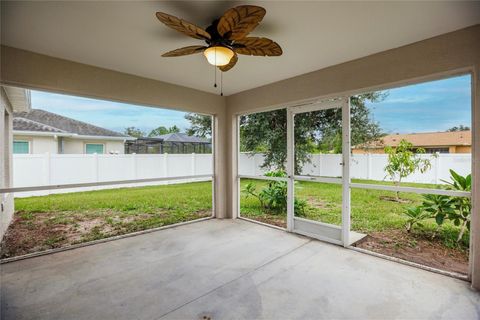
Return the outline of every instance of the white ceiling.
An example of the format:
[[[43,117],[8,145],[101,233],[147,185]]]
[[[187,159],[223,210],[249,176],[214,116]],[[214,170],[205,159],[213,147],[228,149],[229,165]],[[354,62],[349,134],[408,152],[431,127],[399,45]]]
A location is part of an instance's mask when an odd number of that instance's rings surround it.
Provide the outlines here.
[[[202,55],[168,58],[161,58],[162,53],[183,46],[203,43],[169,29],[155,18],[155,11],[164,11],[204,27],[230,7],[246,2],[164,1],[136,1],[120,2],[108,1],[14,2],[2,1],[1,24],[1,40],[2,44],[79,62],[164,81],[211,92],[219,92],[213,86],[214,76],[213,67],[208,64]],[[259,57],[241,56],[235,68],[224,74],[224,91],[226,95],[256,87],[431,37],[480,23],[480,2],[358,2],[333,2],[268,1],[264,2],[248,2],[266,7],[267,13],[262,23],[251,35],[270,37],[282,46],[284,53],[281,57]]]

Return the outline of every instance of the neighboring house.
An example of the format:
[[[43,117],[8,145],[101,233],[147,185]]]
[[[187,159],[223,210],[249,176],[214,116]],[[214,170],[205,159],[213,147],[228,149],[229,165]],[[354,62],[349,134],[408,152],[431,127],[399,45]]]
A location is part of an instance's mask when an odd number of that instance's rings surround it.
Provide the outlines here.
[[[28,112],[18,112],[14,113],[13,124],[13,154],[39,154],[43,153],[60,154],[124,154],[124,142],[134,138],[106,129],[46,111],[39,109],[33,109]]]
[[[357,154],[372,153],[383,154],[386,146],[396,147],[403,139],[413,144],[414,148],[424,148],[426,153],[471,153],[471,143],[472,139],[471,135],[471,131],[457,131],[455,132],[432,132],[424,133],[402,134],[396,134],[384,136],[378,141],[355,146],[352,148],[352,152]]]
[[[155,153],[184,153],[182,154],[191,153],[211,153],[211,141],[208,139],[194,136],[190,136],[185,133],[171,133],[152,137],[144,137],[129,141],[127,141],[125,145],[126,153],[136,153],[140,154]]]

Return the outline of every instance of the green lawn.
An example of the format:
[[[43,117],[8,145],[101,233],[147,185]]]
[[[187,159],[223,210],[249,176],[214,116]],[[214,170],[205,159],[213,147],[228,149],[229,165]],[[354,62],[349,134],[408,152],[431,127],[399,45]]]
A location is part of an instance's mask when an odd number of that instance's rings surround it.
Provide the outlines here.
[[[2,244],[2,257],[28,253],[143,230],[210,216],[212,208],[212,193],[211,182],[191,183],[70,193],[37,197],[19,198],[15,200],[16,211],[14,219]],[[400,194],[409,203],[400,203],[387,200],[383,197],[395,197],[393,192],[373,190],[352,189],[352,229],[364,233],[393,230],[403,230],[405,221],[403,212],[406,207],[420,204],[422,197],[416,194]],[[296,182],[296,197],[307,200],[306,218],[334,224],[341,224],[341,185],[310,182]],[[286,213],[265,212],[256,198],[247,197],[242,192],[241,201],[241,215],[246,217],[285,227]],[[445,245],[452,247],[456,245],[455,240],[459,228],[446,224],[438,232],[434,221],[428,221],[425,225],[425,232],[433,234],[435,232]],[[258,188],[266,184],[266,181],[242,179],[241,184],[242,191],[247,182],[254,182]],[[468,247],[468,233],[463,240],[463,247]],[[433,186],[412,184],[416,186],[427,187]],[[366,181],[355,181],[370,183]]]

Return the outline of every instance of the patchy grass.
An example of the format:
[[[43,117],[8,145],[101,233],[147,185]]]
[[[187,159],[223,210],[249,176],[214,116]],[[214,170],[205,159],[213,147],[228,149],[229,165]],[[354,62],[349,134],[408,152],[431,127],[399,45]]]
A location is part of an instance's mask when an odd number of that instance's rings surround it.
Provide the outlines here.
[[[92,191],[24,198],[16,198],[15,203],[16,210],[13,221],[1,245],[1,257],[3,258],[60,247],[163,226],[210,216],[212,212],[212,193],[211,182],[198,182],[192,183]]]

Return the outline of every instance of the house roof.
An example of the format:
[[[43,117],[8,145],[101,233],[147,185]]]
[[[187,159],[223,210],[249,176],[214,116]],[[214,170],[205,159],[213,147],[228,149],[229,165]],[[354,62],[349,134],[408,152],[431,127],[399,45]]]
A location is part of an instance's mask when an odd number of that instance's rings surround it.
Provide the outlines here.
[[[166,134],[153,137],[157,139],[161,139],[166,142],[175,142],[194,143],[209,143],[211,142],[207,139],[194,136],[190,136],[185,133],[168,133],[170,134]]]
[[[33,109],[29,112],[24,112],[14,113],[13,126],[13,131],[27,131],[46,132],[67,133],[85,136],[128,137],[127,136],[117,132],[106,129],[83,122],[43,110],[39,109]]]
[[[386,146],[396,147],[403,138],[417,147],[429,147],[452,146],[471,146],[471,131],[457,131],[455,132],[430,132],[424,133],[402,134],[393,134],[382,137],[379,141],[361,146],[355,146],[358,148],[362,147],[373,148],[382,148]]]

